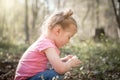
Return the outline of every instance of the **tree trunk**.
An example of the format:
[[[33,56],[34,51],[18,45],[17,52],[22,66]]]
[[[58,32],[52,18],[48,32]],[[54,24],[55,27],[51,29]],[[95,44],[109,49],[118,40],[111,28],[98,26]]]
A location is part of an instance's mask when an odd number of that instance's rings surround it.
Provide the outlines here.
[[[109,8],[107,10],[106,13],[107,13],[108,17],[107,17],[108,22],[107,22],[108,25],[107,24],[106,31],[105,31],[107,36],[109,36],[110,38],[115,39],[117,40],[119,38],[119,35],[118,35],[118,26],[119,26],[118,17],[117,17],[118,16],[116,12],[115,4],[114,1],[108,1],[108,6]],[[113,10],[114,7],[114,10]],[[114,11],[114,12],[113,11]],[[116,21],[117,20],[117,21]],[[117,25],[118,24],[118,25]]]
[[[112,4],[113,4],[114,11],[116,18],[116,20],[118,24],[119,30],[120,28],[120,17],[118,13],[117,15],[117,11],[114,0],[112,0]],[[120,2],[119,4],[119,10],[120,8]],[[120,0],[117,1],[119,2]]]
[[[38,5],[38,0],[33,0],[32,9],[32,13],[33,17],[32,26],[33,30],[35,27],[35,25],[38,13],[39,8]]]
[[[119,25],[120,25],[120,0],[117,1],[119,2]],[[120,26],[119,27],[120,27]]]
[[[57,9],[61,8],[60,7],[60,0],[57,0]]]
[[[25,42],[29,42],[29,32],[28,19],[28,0],[25,0],[25,27],[24,25],[25,29],[25,35],[26,37]]]
[[[96,22],[97,20],[96,25],[97,27],[101,27],[99,25],[99,0],[96,0],[96,4],[97,2],[96,7]]]
[[[82,22],[81,23],[81,24],[84,29],[85,25],[84,23],[87,18],[90,11],[91,6],[90,8],[89,4],[90,4],[88,0],[87,2],[87,10],[84,17],[83,18]]]

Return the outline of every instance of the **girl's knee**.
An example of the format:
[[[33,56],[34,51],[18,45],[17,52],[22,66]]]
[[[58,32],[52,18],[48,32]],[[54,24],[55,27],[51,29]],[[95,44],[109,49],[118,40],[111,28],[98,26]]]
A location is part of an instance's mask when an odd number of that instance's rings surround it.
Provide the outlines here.
[[[49,79],[52,80],[64,80],[62,79],[63,77],[64,76],[59,74],[53,70],[51,70],[51,72],[49,74]]]

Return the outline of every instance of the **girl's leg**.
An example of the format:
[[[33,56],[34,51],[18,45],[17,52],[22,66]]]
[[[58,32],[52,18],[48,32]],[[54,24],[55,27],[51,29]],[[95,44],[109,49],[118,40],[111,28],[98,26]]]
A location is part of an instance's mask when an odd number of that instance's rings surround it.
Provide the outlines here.
[[[63,75],[61,75],[56,72],[54,71],[56,70],[46,70],[46,71],[38,73],[38,74],[34,76],[27,80],[63,80]]]

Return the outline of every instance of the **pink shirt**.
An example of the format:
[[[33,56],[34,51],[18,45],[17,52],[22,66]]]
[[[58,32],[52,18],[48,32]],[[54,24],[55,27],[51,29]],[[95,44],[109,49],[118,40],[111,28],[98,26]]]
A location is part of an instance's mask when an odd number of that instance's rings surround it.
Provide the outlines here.
[[[42,51],[48,48],[55,48],[57,53],[60,54],[60,53],[59,49],[55,46],[54,42],[46,38],[39,38],[35,43],[31,45],[23,55],[19,62],[16,72],[15,79],[13,80],[24,80],[32,76],[33,76],[39,72],[45,71],[47,69],[47,65],[49,61],[48,60],[44,51]]]

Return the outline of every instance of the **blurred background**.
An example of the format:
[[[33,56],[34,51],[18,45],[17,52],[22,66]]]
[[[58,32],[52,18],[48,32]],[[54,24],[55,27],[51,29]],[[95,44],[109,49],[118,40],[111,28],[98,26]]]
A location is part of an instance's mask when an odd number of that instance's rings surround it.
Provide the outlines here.
[[[51,14],[55,11],[58,10],[71,8],[74,12],[73,16],[77,22],[78,26],[78,31],[76,35],[72,38],[69,44],[68,44],[64,47],[60,49],[62,53],[62,57],[69,54],[73,54],[78,56],[82,62],[82,63],[79,67],[72,71],[71,72],[71,76],[67,76],[66,75],[65,80],[120,80],[120,0],[0,0],[0,80],[13,80],[15,68],[21,56],[28,47],[39,37],[40,33],[40,28],[45,19]]]

